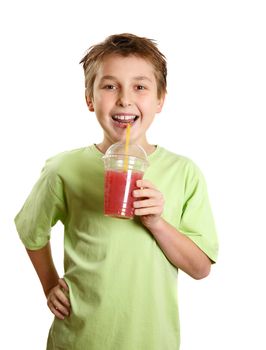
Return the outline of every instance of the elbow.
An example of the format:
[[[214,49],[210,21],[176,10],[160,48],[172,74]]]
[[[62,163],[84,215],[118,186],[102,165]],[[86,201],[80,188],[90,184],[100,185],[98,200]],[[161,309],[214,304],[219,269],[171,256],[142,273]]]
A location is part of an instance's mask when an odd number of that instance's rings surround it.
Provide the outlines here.
[[[210,274],[211,268],[211,262],[207,264],[196,269],[192,275],[190,276],[192,277],[196,280],[200,280],[205,278]]]

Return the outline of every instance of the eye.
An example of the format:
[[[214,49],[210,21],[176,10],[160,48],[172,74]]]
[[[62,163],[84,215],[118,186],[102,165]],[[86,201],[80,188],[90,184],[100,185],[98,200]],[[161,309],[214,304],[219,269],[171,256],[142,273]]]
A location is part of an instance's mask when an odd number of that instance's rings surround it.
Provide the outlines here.
[[[136,89],[137,87],[137,90],[145,90],[146,89],[145,86],[141,85],[137,85]]]
[[[111,84],[106,84],[108,85],[104,85],[103,88],[103,89],[110,90],[114,90],[117,88],[115,86]]]

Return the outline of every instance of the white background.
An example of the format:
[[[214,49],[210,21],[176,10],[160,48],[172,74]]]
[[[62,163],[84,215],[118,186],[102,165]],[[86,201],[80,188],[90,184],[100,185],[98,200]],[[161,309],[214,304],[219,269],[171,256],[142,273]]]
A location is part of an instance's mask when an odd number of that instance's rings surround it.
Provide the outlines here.
[[[149,133],[150,142],[159,144],[177,153],[190,157],[200,166],[206,178],[220,241],[220,253],[218,262],[207,279],[196,282],[181,272],[179,278],[179,295],[182,341],[182,350],[261,350],[266,349],[265,330],[265,266],[265,195],[265,128],[263,122],[265,118],[266,70],[265,35],[266,31],[264,1],[227,0],[219,1],[124,1],[66,1],[10,0],[1,2],[0,13],[1,52],[0,57],[1,120],[0,129],[1,153],[0,240],[1,285],[0,292],[1,328],[0,349],[45,350],[46,338],[52,319],[38,280],[15,230],[13,219],[38,177],[45,159],[61,151],[81,147],[101,140],[102,134],[93,114],[88,112],[85,104],[83,74],[79,61],[88,47],[115,33],[129,32],[155,39],[168,59],[168,94],[163,112],[158,115]],[[62,226],[56,225],[52,237],[53,253],[58,269],[62,274]]]

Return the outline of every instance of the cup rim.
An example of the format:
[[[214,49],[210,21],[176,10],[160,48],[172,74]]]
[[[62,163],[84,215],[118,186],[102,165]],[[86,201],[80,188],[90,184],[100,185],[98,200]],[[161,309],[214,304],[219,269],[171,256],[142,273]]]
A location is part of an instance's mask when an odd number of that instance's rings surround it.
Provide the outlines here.
[[[143,147],[137,144],[129,144],[129,145],[138,147],[143,153],[143,157],[141,157],[134,155],[130,154],[130,151],[129,154],[121,153],[117,152],[112,154],[108,154],[108,151],[115,146],[124,145],[124,143],[122,142],[118,142],[113,144],[107,149],[107,150],[103,156],[103,159],[116,156],[120,156],[122,157],[124,156],[131,157],[142,160],[148,163],[148,156],[146,152]]]

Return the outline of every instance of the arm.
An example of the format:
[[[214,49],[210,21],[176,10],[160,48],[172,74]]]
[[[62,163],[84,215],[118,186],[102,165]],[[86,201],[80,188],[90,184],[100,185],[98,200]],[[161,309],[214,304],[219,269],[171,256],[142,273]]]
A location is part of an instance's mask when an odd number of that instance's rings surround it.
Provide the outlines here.
[[[66,296],[66,292],[68,292],[68,287],[64,280],[59,278],[58,274],[54,265],[52,257],[50,243],[49,243],[44,247],[37,250],[32,250],[26,249],[28,254],[42,285],[45,294],[47,299],[47,304],[50,309],[58,318],[62,319],[69,314],[69,309],[70,305],[67,297]]]
[[[162,250],[173,265],[182,270],[188,274],[192,277],[196,279],[201,279],[208,276],[211,266],[211,261],[203,251],[191,240],[183,234],[178,231],[172,226],[163,219],[161,217],[156,224],[150,230]]]
[[[161,217],[164,203],[162,194],[147,180],[140,180],[136,183],[141,189],[134,191],[134,196],[137,200],[139,198],[141,199],[134,202],[135,214],[139,216],[144,226],[149,230],[156,240],[162,250],[171,263],[176,267],[181,269],[195,279],[201,279],[205,277],[210,273],[211,261],[208,257],[194,242],[174,228]]]
[[[44,247],[37,250],[32,250],[26,249],[32,263],[39,278],[43,288],[44,294],[45,292],[46,297],[51,289],[58,284],[59,277],[53,262],[51,251],[50,242]]]

